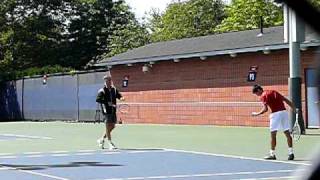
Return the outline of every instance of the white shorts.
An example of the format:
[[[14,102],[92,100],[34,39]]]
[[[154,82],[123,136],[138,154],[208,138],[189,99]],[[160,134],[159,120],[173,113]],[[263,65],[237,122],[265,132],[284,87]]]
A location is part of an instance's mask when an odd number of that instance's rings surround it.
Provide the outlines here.
[[[270,130],[271,132],[276,131],[286,131],[290,129],[289,116],[288,112],[285,110],[281,111],[280,111],[272,113],[269,115],[270,121]]]

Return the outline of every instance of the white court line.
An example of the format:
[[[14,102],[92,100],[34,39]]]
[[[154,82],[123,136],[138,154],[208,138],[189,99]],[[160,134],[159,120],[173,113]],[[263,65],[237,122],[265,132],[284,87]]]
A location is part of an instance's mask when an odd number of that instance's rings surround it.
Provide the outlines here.
[[[38,155],[29,155],[25,157],[32,158],[45,157],[45,156],[40,154]]]
[[[133,151],[129,151],[126,153],[130,154],[141,153],[149,153],[158,152],[156,153],[161,152],[168,152],[165,150],[150,150],[152,151],[146,150],[137,150]]]
[[[134,177],[124,178],[120,178],[102,179],[105,180],[134,180],[153,179],[159,179],[178,178],[183,178],[202,177],[206,177],[223,176],[242,175],[247,175],[260,174],[279,173],[288,173],[295,172],[295,170],[277,170],[273,171],[265,171],[247,172],[239,172],[221,173],[202,174],[177,175],[165,176],[158,176],[140,177]],[[275,178],[279,178],[277,177],[272,177]],[[94,179],[97,180],[99,179]]]
[[[88,155],[95,155],[95,153],[74,153],[76,154],[72,154],[77,156]]]
[[[20,169],[7,166],[0,165],[1,168],[8,168],[8,170],[14,170],[25,173],[35,175],[49,178],[53,179],[62,180],[69,180],[69,179],[61,177],[51,175],[42,173],[35,172],[27,170],[22,170]]]
[[[240,156],[230,155],[220,154],[208,153],[204,152],[190,151],[183,150],[171,149],[163,149],[167,151],[179,152],[190,153],[195,154],[206,155],[222,157],[233,158],[239,159],[252,160],[257,161],[274,162],[289,164],[304,165],[312,165],[309,163],[305,163],[292,161],[288,161],[272,160],[267,160],[256,158]]]
[[[25,152],[22,154],[29,155],[38,154],[42,154],[42,152]]]
[[[4,156],[0,157],[0,159],[8,159],[17,158],[17,156]]]
[[[51,153],[57,154],[60,153],[69,153],[69,151],[51,151],[53,152],[48,152]]]
[[[3,156],[14,155],[13,153],[0,153],[0,156]]]
[[[11,134],[0,134],[0,135],[5,136],[15,137],[24,138],[39,139],[44,139],[49,140],[53,139],[53,138],[41,136],[33,136],[25,135]]]
[[[108,154],[106,155],[111,154],[120,154],[120,152],[104,152],[100,154]]]
[[[49,156],[59,157],[70,156],[70,154],[52,154]]]
[[[86,150],[68,151],[62,150],[43,152],[31,152],[13,153],[0,153],[0,158],[3,156],[9,156],[22,155],[20,154],[26,155],[41,154],[45,154],[49,156],[53,154],[65,154],[82,153],[87,153],[108,154],[112,154],[117,153],[117,154],[121,152],[126,153],[132,153],[149,152],[165,152],[165,149],[161,148],[146,148],[149,149],[159,149],[157,150],[142,150],[144,149],[138,150],[133,150],[135,151],[128,150],[130,151],[119,149],[119,151],[115,150],[116,151],[100,150],[102,149],[94,150]]]
[[[75,152],[83,153],[87,153],[92,152],[90,153],[95,152],[98,150],[79,150]]]
[[[274,177],[260,178],[256,178],[242,179],[233,179],[236,180],[267,180],[282,179],[292,179],[297,177],[291,176],[285,176],[283,177]]]

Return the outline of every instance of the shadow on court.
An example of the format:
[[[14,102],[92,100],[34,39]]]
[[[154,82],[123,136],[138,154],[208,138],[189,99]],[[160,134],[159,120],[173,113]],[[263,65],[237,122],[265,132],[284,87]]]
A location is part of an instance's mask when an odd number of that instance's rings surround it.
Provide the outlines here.
[[[162,180],[173,179],[207,180],[218,179],[272,179],[292,177],[295,172],[308,165],[303,163],[284,161],[267,161],[251,158],[230,156],[221,154],[219,155],[215,154],[169,149],[145,148],[143,149],[131,149],[115,151],[95,151],[88,153],[75,153],[73,152],[61,154],[50,154],[27,155],[29,154],[6,156],[0,156],[1,163],[0,166],[0,173],[1,179],[51,179],[62,179],[64,180],[77,179],[95,180],[100,179],[110,180],[119,179],[133,179],[137,180],[158,178]]]

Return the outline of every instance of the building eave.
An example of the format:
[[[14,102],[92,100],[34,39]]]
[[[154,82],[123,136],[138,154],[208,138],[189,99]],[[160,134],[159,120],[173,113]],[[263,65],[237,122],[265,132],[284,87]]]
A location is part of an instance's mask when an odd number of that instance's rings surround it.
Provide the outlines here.
[[[231,49],[227,49],[214,51],[198,52],[179,54],[160,56],[155,56],[140,58],[133,59],[111,60],[110,61],[96,64],[94,66],[98,67],[107,66],[123,65],[128,64],[145,63],[157,61],[166,61],[176,59],[188,59],[192,58],[209,57],[224,55],[236,54],[247,53],[258,52],[262,52],[266,50],[271,51],[277,50],[288,49],[290,44],[286,43],[285,43],[280,44],[266,45],[262,46],[250,47]],[[301,47],[315,47],[320,46],[320,42],[318,41],[309,41],[311,42],[307,42],[301,43]]]

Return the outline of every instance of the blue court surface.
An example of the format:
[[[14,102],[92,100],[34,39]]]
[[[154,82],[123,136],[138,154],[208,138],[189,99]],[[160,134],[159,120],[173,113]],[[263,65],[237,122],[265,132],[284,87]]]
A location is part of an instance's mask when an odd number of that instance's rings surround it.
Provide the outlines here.
[[[65,151],[45,153],[38,152],[34,152],[19,154],[0,154],[0,179],[11,180],[21,179],[26,180],[49,180],[53,179],[60,180],[129,180],[152,179],[186,179],[190,180],[235,179],[276,179],[293,178],[293,173],[309,165],[293,161],[267,161],[259,159],[211,154],[167,149],[123,149],[115,151],[99,150],[92,150],[72,152]]]

